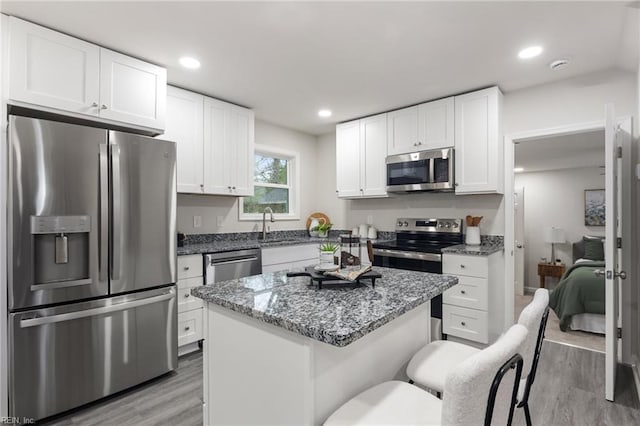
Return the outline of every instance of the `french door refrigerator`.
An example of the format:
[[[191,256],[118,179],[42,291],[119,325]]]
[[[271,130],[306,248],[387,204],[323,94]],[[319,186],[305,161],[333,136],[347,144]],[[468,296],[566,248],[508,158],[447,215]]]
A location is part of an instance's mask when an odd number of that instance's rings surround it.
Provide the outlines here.
[[[176,251],[176,158],[175,143],[131,134],[46,120],[11,115],[9,122],[8,276],[10,416],[40,419],[65,411],[140,383],[175,369],[177,364]]]

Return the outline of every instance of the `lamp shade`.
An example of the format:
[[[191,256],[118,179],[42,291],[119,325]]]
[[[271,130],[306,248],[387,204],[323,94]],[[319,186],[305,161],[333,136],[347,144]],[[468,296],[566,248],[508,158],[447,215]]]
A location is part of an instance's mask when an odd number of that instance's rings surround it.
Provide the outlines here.
[[[564,229],[552,227],[546,227],[544,233],[544,239],[546,243],[564,243],[566,240]]]

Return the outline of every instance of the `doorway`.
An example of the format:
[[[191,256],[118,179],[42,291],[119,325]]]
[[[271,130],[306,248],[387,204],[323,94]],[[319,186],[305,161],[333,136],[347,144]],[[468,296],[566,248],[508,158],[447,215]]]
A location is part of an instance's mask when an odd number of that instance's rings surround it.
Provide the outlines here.
[[[631,269],[630,276],[635,276],[635,266],[631,263],[632,248],[634,244],[635,227],[631,212],[635,197],[632,178],[633,163],[632,156],[631,117],[626,117],[616,120],[610,111],[607,115],[607,126],[604,121],[587,123],[523,132],[505,137],[505,166],[507,171],[512,171],[515,165],[515,152],[517,144],[538,141],[545,138],[558,137],[605,130],[607,164],[617,165],[605,168],[607,187],[611,189],[613,180],[610,176],[617,166],[620,173],[619,190],[607,191],[607,206],[611,203],[610,196],[618,192],[619,201],[614,208],[607,208],[607,215],[620,211],[619,221],[607,217],[608,223],[617,224],[622,231],[621,235],[626,249],[615,249],[616,237],[608,238],[604,244],[607,255],[606,271],[607,275],[606,300],[606,385],[605,397],[610,400],[614,400],[615,364],[621,361],[620,354],[630,359],[629,344],[635,341],[635,325],[638,321],[638,313],[634,303],[635,299],[633,286],[620,286],[617,279],[619,268],[611,266],[610,262],[620,256],[620,264]],[[505,180],[505,281],[512,284],[505,287],[507,303],[505,309],[509,318],[515,318],[515,305],[517,290],[513,284],[515,280],[515,210],[514,205],[515,173],[506,172]],[[620,146],[624,154],[620,160],[614,160],[617,156],[616,146]],[[622,324],[621,339],[617,339],[616,325]],[[619,298],[612,295],[619,286],[621,290]],[[611,228],[607,225],[607,233],[616,228],[615,224]],[[622,314],[618,316],[618,306],[622,306]],[[559,236],[549,237],[552,241]]]

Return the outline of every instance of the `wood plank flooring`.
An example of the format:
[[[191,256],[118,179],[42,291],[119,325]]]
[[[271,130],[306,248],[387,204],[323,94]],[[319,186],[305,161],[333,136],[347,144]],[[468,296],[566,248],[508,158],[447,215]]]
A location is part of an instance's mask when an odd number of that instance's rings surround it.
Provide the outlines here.
[[[615,404],[604,400],[604,354],[596,352],[545,341],[537,375],[530,401],[531,411],[534,425],[607,425],[616,426],[640,424],[640,406],[633,382],[630,368],[622,365],[619,369]],[[52,419],[45,423],[49,425],[202,425],[202,357],[200,352],[181,357],[177,371],[130,390]],[[520,408],[516,413],[514,425],[525,425],[523,412]]]

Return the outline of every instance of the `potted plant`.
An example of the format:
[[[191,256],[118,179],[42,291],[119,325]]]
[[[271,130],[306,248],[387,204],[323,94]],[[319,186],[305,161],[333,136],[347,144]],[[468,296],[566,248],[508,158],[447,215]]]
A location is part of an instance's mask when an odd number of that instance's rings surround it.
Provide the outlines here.
[[[316,229],[318,233],[318,237],[322,238],[326,238],[328,235],[328,231],[331,229],[332,225],[331,223],[322,223],[324,224],[319,224]]]
[[[320,264],[333,264],[335,263],[334,259],[334,255],[339,248],[339,245],[336,243],[326,242],[328,243],[323,243],[320,247]]]

